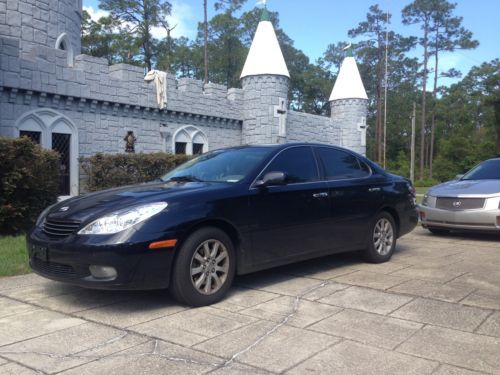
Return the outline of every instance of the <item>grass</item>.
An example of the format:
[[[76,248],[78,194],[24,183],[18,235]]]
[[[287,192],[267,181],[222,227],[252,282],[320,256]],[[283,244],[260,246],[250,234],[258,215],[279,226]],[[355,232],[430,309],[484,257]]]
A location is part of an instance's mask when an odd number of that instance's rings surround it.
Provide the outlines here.
[[[422,195],[426,193],[429,188],[430,187],[416,187],[416,193],[418,194],[422,194]]]
[[[18,236],[4,236],[0,237],[0,277],[17,275],[29,273],[30,269],[28,263],[28,258],[25,239],[25,235],[20,235]]]

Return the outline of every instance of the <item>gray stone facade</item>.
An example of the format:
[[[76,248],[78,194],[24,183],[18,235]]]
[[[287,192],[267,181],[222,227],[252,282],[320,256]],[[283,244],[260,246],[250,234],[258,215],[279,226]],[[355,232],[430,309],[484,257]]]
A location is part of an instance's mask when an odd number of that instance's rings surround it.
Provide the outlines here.
[[[186,153],[193,153],[195,146],[203,145],[202,151],[243,144],[280,143],[298,141],[308,141],[342,145],[364,154],[365,148],[361,143],[359,125],[366,114],[366,101],[361,99],[341,100],[332,104],[332,118],[312,115],[287,110],[288,77],[279,76],[249,76],[242,80],[242,90],[185,78],[177,79],[172,75],[167,75],[167,107],[159,111],[154,84],[144,82],[144,69],[126,64],[108,65],[106,60],[80,54],[80,38],[81,0],[0,0],[0,136],[17,137],[24,131],[40,132],[42,147],[53,148],[51,134],[69,134],[71,138],[70,170],[71,174],[71,195],[80,192],[78,157],[91,155],[97,152],[116,153],[124,151],[124,135],[131,130],[137,138],[135,152],[175,151],[176,142],[186,143]]]

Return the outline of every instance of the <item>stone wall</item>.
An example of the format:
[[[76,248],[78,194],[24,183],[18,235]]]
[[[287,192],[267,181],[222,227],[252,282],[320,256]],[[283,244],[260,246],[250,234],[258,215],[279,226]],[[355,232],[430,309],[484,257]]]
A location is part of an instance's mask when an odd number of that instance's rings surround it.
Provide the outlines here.
[[[22,40],[21,46],[21,51],[27,53],[35,46],[43,46],[55,48],[57,39],[61,34],[66,33],[75,56],[81,52],[80,32],[81,18],[81,0],[0,0],[0,36],[17,38]]]
[[[332,119],[327,117],[299,112],[289,111],[287,117],[287,141],[292,142],[314,142],[338,145],[339,139],[338,128],[335,127]]]

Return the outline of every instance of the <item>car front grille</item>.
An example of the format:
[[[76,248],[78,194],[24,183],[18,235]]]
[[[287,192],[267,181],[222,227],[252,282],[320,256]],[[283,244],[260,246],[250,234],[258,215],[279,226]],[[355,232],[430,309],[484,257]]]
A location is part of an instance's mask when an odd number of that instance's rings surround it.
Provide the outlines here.
[[[47,262],[37,258],[32,258],[31,262],[33,269],[42,273],[49,275],[62,277],[69,278],[78,278],[77,274],[72,266],[67,265],[53,262]]]
[[[436,208],[441,209],[458,211],[463,210],[480,209],[484,207],[485,199],[483,198],[456,198],[442,197],[438,197],[436,201]]]
[[[47,219],[43,225],[42,231],[49,237],[55,239],[62,239],[70,235],[75,232],[80,227],[80,222],[76,221],[67,221],[61,220]]]

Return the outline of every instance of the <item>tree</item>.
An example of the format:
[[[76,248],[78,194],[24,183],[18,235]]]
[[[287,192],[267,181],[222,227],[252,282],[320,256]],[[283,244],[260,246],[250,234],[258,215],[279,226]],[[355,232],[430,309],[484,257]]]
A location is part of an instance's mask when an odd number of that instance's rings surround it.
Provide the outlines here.
[[[384,14],[380,9],[378,5],[374,5],[369,8],[369,13],[367,13],[365,21],[360,22],[356,28],[349,30],[348,34],[350,38],[355,38],[361,35],[367,35],[370,39],[363,41],[366,46],[374,49],[375,53],[376,88],[375,93],[376,97],[375,136],[375,160],[379,162],[382,160],[382,114],[383,96],[384,74],[384,62],[385,40],[385,32],[390,16],[389,14]]]
[[[385,67],[386,35],[387,20],[391,20],[391,14],[383,13],[377,5],[371,6],[365,20],[359,23],[357,27],[349,31],[349,36],[360,41],[352,46],[369,100],[369,108],[367,122],[370,126],[368,127],[369,143],[369,154],[376,160],[380,162],[383,156],[382,147],[382,110],[384,102],[384,88],[387,83],[388,92],[388,103],[394,102],[388,107],[393,108],[394,116],[389,112],[387,121],[389,131],[389,124],[392,120],[394,128],[401,117],[407,117],[407,113],[401,114],[403,107],[411,108],[411,100],[408,95],[391,95],[391,91],[397,91],[401,88],[412,93],[416,80],[417,61],[413,58],[407,56],[407,52],[416,46],[416,38],[412,37],[407,38],[387,29],[387,49],[388,75],[386,83],[384,71]],[[347,43],[330,44],[323,56],[329,67],[337,71],[345,56],[343,49]],[[387,145],[389,145],[392,133],[387,131]],[[409,101],[402,105],[400,97]],[[397,156],[399,149],[395,149],[392,156]],[[398,129],[390,129],[398,133]]]
[[[433,178],[433,166],[435,127],[435,107],[437,99],[439,71],[439,56],[440,52],[452,52],[458,49],[467,49],[476,48],[479,43],[471,38],[473,33],[461,27],[462,17],[455,17],[451,14],[456,7],[456,4],[452,4],[445,0],[437,0],[435,12],[432,17],[432,33],[430,43],[431,52],[434,57],[434,75],[433,98],[433,103],[431,111],[431,128],[429,152],[429,177]],[[460,71],[452,70],[443,74],[443,76],[452,77],[456,77],[460,75]]]
[[[419,39],[419,43],[423,46],[424,51],[423,56],[422,85],[421,113],[420,146],[420,163],[419,178],[423,180],[424,176],[425,144],[426,122],[426,96],[428,72],[429,48],[429,36],[432,30],[432,18],[435,13],[437,0],[415,0],[414,2],[406,6],[402,11],[402,21],[404,25],[420,24],[423,31],[423,36]]]
[[[109,11],[114,20],[121,22],[125,25],[124,30],[130,35],[136,36],[140,42],[143,53],[143,61],[148,70],[152,70],[153,60],[154,41],[152,34],[153,27],[169,27],[166,18],[171,12],[171,5],[168,1],[162,0],[101,0],[99,6],[101,9]]]
[[[106,58],[109,64],[122,63],[127,63],[135,65],[139,65],[138,55],[140,48],[138,40],[129,34],[120,32],[121,26],[110,17],[102,17],[97,21],[93,21],[88,13],[84,9],[82,20],[82,52],[89,55]]]

